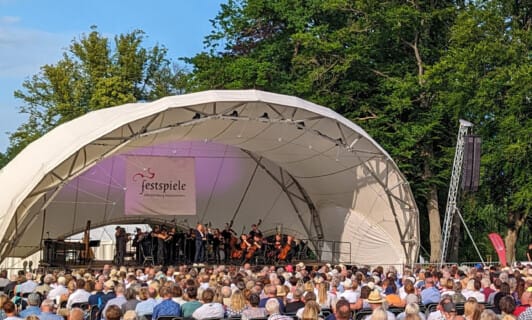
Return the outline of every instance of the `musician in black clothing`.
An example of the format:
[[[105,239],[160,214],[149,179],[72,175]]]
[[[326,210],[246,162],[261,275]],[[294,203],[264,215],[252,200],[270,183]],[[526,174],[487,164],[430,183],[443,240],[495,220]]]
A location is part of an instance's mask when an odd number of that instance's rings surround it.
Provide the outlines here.
[[[230,242],[233,236],[236,236],[237,234],[231,227],[229,223],[226,223],[226,225],[224,229],[221,233],[222,239],[223,237],[224,249],[224,259],[226,263],[230,261],[231,247]]]
[[[249,238],[252,239],[254,239],[256,235],[257,236],[262,239],[263,237],[262,232],[258,229],[258,225],[256,224],[252,224],[252,229],[249,233]]]
[[[174,264],[174,263],[176,259],[176,249],[177,251],[176,244],[177,239],[176,234],[176,229],[177,228],[173,227],[168,231],[165,241],[166,251],[166,263],[169,264]]]
[[[219,229],[217,228],[216,228],[213,233],[212,245],[213,249],[214,257],[216,263],[218,264],[221,262],[220,255],[220,244],[222,243],[223,239]]]
[[[120,266],[124,265],[124,260],[126,253],[126,249],[127,241],[129,240],[128,235],[125,230],[125,229],[119,226],[117,226],[115,230],[116,246],[116,254],[117,264]]]
[[[190,228],[185,237],[185,253],[186,263],[188,264],[193,262],[195,253],[195,236],[194,229]]]
[[[137,262],[138,265],[142,264],[141,249],[142,243],[145,239],[145,235],[140,228],[136,228],[136,232],[132,242],[132,247],[136,248],[135,249],[135,258]]]

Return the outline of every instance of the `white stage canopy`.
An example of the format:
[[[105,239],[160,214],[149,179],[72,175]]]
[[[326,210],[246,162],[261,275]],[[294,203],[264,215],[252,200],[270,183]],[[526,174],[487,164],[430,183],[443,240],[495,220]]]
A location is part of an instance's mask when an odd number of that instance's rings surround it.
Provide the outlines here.
[[[42,239],[64,237],[83,231],[89,219],[93,227],[114,224],[157,223],[173,220],[182,227],[200,222],[221,228],[232,219],[236,232],[262,219],[262,230],[271,235],[281,227],[283,233],[292,234],[301,239],[310,239],[313,247],[336,251],[328,241],[346,242],[349,250],[330,254],[333,261],[356,264],[410,264],[415,262],[419,246],[419,223],[418,210],[408,183],[388,154],[360,127],[331,110],[295,97],[253,90],[229,91],[209,91],[168,97],[149,103],[135,103],[95,111],[59,126],[28,146],[0,172],[1,195],[0,200],[0,259],[28,256],[41,248]],[[195,176],[196,215],[179,216],[126,215],[124,201],[126,190],[125,166],[126,158],[139,155],[194,158]]]

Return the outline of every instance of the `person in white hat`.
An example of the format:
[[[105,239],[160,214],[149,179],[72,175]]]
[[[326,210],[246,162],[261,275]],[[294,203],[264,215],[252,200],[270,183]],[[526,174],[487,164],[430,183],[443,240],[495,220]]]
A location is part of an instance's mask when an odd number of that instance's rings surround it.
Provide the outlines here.
[[[377,290],[373,290],[370,294],[367,300],[370,305],[370,308],[375,312],[376,309],[383,310],[385,311],[387,316],[387,320],[395,320],[396,318],[394,314],[384,309],[383,303],[386,301]],[[365,320],[371,320],[372,316],[373,315],[370,315],[365,318]]]

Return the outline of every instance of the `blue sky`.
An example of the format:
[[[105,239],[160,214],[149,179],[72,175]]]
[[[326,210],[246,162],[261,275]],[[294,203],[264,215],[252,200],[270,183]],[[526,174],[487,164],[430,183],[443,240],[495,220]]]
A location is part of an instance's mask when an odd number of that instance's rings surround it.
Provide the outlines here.
[[[117,0],[0,0],[0,152],[5,151],[9,142],[7,133],[15,130],[26,118],[18,112],[21,103],[13,97],[13,91],[22,88],[22,82],[38,72],[40,66],[57,62],[72,40],[79,37],[82,33],[89,33],[91,25],[96,25],[103,35],[112,36],[138,29],[145,31],[147,38],[146,47],[157,43],[169,48],[169,58],[189,57],[203,50],[203,39],[212,29],[210,22],[216,15],[223,0],[154,0],[149,2],[136,0],[121,1]]]

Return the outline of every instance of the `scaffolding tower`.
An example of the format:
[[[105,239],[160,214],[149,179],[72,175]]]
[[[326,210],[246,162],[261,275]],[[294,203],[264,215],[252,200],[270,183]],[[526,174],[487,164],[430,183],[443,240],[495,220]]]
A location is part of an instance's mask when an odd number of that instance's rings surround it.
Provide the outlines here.
[[[472,123],[462,119],[460,119],[460,123],[452,171],[446,207],[442,232],[443,237],[441,247],[441,253],[440,266],[445,263],[448,249],[451,232],[452,222],[454,218],[454,214],[457,213],[468,235],[472,241],[476,251],[482,263],[485,263],[472,236],[458,208],[457,203],[460,180],[462,172],[465,146],[465,138],[473,126]]]

